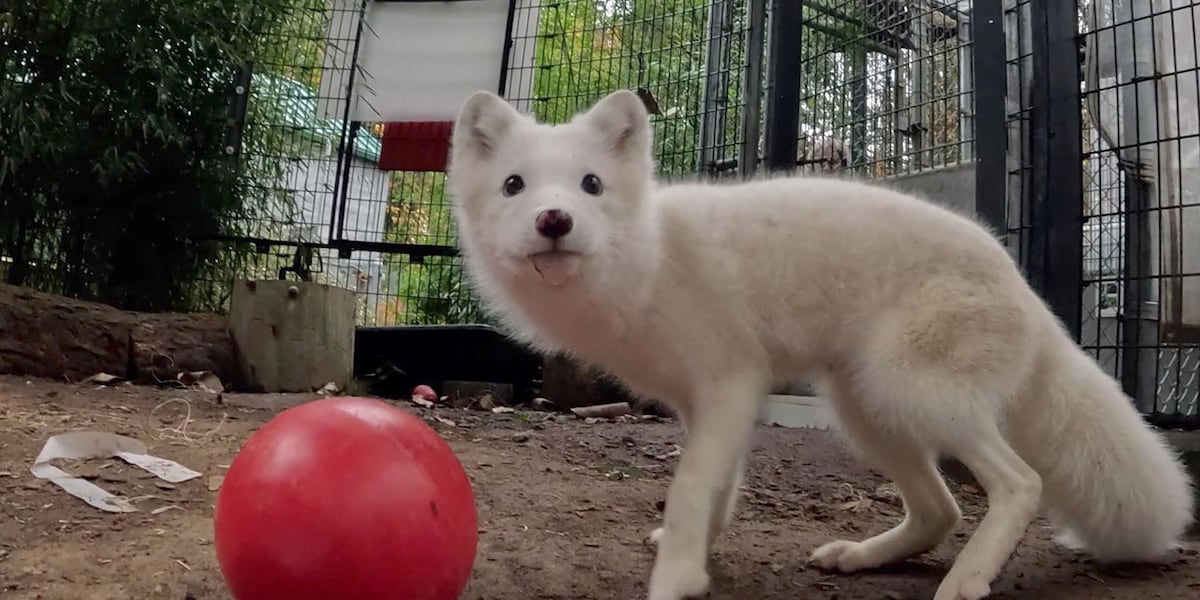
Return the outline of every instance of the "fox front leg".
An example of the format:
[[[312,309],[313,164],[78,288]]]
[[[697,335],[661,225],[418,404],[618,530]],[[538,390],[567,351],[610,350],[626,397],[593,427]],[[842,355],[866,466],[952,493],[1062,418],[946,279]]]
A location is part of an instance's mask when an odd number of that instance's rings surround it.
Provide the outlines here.
[[[649,600],[682,600],[702,595],[708,591],[710,581],[706,568],[709,546],[719,522],[715,516],[724,516],[735,478],[740,469],[758,413],[760,398],[765,388],[762,378],[744,375],[730,378],[700,388],[689,408],[688,441],[668,493],[655,565],[650,579]]]

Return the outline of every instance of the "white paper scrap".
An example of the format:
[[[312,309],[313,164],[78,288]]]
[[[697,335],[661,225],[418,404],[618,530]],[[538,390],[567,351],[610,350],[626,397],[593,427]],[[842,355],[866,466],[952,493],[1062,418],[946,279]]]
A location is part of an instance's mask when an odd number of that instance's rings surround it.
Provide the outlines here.
[[[197,472],[172,461],[143,453],[117,452],[116,456],[155,475],[159,478],[170,483],[180,483],[201,476],[201,473]]]
[[[136,439],[111,433],[80,431],[54,435],[47,440],[30,470],[34,476],[50,481],[73,496],[100,510],[119,513],[134,512],[139,510],[126,499],[114,495],[90,482],[72,475],[49,463],[56,459],[80,459],[110,457],[118,457],[168,482],[177,483],[202,475],[172,461],[148,455],[145,444]]]

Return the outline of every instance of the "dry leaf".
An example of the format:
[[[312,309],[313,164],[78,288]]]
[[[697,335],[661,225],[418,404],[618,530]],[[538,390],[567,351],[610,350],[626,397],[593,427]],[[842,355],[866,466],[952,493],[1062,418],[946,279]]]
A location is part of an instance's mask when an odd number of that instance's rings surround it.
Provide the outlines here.
[[[118,376],[102,372],[100,372],[85,379],[82,383],[92,383],[100,385],[108,385],[122,381],[122,378]]]
[[[190,387],[198,388],[203,391],[213,394],[222,394],[225,390],[222,382],[218,376],[208,371],[195,371],[193,372],[182,372],[177,375],[178,381],[185,386]]]

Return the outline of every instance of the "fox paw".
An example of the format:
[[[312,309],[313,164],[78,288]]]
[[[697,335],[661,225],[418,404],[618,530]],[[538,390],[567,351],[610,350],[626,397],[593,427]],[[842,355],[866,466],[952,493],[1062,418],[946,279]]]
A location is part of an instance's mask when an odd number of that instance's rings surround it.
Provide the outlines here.
[[[810,557],[810,562],[814,563],[817,567],[825,570],[849,573],[878,566],[871,556],[867,555],[861,542],[841,540],[826,544],[814,551]]]
[[[660,561],[654,568],[650,582],[648,600],[684,600],[704,597],[709,590],[710,580],[702,565],[696,565],[682,561]]]
[[[664,528],[660,527],[650,532],[647,538],[648,541],[655,544],[658,544],[662,537],[664,532]]]
[[[978,574],[959,575],[958,571],[952,569],[942,582],[934,596],[934,600],[980,600],[990,595],[990,581]]]

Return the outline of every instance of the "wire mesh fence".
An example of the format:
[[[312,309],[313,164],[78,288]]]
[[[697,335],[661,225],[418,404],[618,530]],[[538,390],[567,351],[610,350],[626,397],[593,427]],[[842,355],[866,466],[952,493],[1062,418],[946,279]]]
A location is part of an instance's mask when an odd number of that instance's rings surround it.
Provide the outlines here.
[[[1004,113],[1006,137],[1004,194],[1005,210],[1005,225],[1002,238],[1013,256],[1023,267],[1035,259],[1031,254],[1029,245],[1034,236],[1033,212],[1030,203],[1033,166],[1031,152],[1033,100],[1032,86],[1034,51],[1031,7],[1034,0],[1005,0],[1003,4],[1004,52],[1005,71],[1003,77]]]
[[[514,5],[503,93],[517,108],[549,123],[561,123],[608,93],[620,89],[635,89],[653,115],[659,171],[667,177],[702,173],[717,176],[738,172],[745,42],[745,2],[730,0],[672,0],[607,2],[518,0]],[[485,318],[470,295],[461,262],[454,256],[426,255],[419,251],[384,255],[384,285],[367,292],[364,322],[376,324],[477,322]],[[383,241],[450,249],[456,245],[443,172],[397,172],[389,175],[391,188],[386,200],[387,222]],[[346,230],[357,235],[370,231]]]
[[[799,164],[811,172],[849,170],[868,177],[883,178],[970,161],[974,136],[973,99],[974,79],[969,2],[933,0],[903,2],[896,0],[813,0],[805,3],[804,55],[800,69],[802,92]]]
[[[1084,273],[1082,342],[1109,372],[1118,377],[1143,412],[1164,423],[1197,422],[1200,410],[1200,80],[1196,69],[1200,36],[1200,3],[1193,0],[1092,0],[1079,2],[1079,20],[1083,48],[1084,180]]]
[[[456,249],[456,241],[443,172],[386,171],[378,168],[385,123],[333,118],[321,107],[338,102],[355,78],[369,82],[373,75],[355,65],[354,54],[363,37],[381,35],[367,24],[358,27],[368,3],[359,0],[297,0],[296,10],[263,33],[278,43],[254,65],[241,135],[243,162],[274,165],[278,176],[264,178],[256,174],[250,183],[271,199],[267,209],[245,217],[224,240],[227,260],[222,267],[238,276],[273,276],[282,267],[300,266],[285,273],[358,290],[360,325],[463,323],[485,320],[471,294]],[[634,0],[602,2],[579,0],[514,0],[503,92],[518,108],[552,124],[564,121],[608,93],[618,89],[635,89],[654,117],[657,163],[663,176],[726,176],[739,173],[746,52],[746,3],[738,0]],[[207,277],[195,283],[205,308],[220,309],[227,301],[230,278]]]

